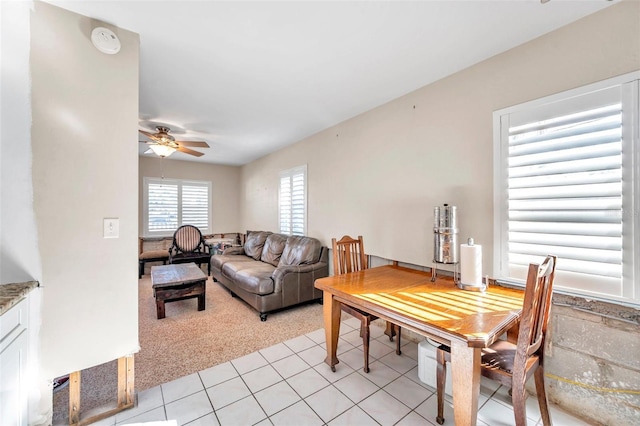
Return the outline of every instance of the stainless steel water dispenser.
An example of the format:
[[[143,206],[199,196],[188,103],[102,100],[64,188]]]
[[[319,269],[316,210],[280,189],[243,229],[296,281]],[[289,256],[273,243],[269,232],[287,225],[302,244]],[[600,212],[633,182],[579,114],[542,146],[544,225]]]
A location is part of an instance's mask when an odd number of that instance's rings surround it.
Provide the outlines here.
[[[436,280],[436,264],[452,264],[454,267],[454,282],[457,282],[458,276],[459,257],[458,242],[457,207],[445,204],[441,206],[434,207],[434,266],[432,269],[432,281]]]

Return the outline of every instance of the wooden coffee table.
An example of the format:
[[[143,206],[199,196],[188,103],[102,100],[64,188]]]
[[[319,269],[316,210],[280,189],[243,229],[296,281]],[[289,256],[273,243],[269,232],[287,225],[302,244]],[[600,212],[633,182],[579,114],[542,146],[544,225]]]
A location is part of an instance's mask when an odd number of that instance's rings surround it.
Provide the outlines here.
[[[198,311],[205,310],[205,293],[207,276],[203,273],[201,269],[193,263],[188,263],[184,264],[176,264],[156,266],[152,266],[151,271],[151,281],[156,301],[157,317],[159,319],[165,318],[165,303],[194,297],[198,298]]]

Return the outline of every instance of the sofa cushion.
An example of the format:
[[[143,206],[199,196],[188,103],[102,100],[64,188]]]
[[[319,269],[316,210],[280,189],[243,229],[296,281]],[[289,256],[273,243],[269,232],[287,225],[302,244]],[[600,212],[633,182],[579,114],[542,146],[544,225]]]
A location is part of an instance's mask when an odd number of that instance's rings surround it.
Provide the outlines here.
[[[251,257],[256,260],[259,260],[261,256],[265,242],[268,236],[273,233],[266,231],[247,231],[247,235],[246,240],[244,246],[244,250],[246,255]]]
[[[236,286],[249,293],[260,295],[272,294],[274,290],[274,283],[271,277],[276,267],[268,263],[257,261],[250,262],[228,262],[223,265],[223,274],[233,280]]]
[[[211,267],[217,270],[222,270],[222,266],[226,263],[231,261],[232,262],[251,262],[255,261],[252,258],[248,257],[243,254],[232,254],[230,255],[223,254],[217,255],[212,256],[210,261]]]
[[[320,241],[314,238],[299,236],[289,236],[279,262],[279,266],[284,266],[308,264],[312,264],[319,261],[321,250],[321,245]]]
[[[274,266],[278,266],[283,251],[287,240],[287,236],[280,234],[272,234],[267,237],[264,246],[260,260],[269,263]]]

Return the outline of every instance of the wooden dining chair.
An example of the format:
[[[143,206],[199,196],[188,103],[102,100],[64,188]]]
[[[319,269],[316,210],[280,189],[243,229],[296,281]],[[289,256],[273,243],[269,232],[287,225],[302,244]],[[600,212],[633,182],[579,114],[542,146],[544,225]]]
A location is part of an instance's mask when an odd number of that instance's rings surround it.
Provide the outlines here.
[[[482,375],[511,388],[512,402],[516,426],[526,426],[526,393],[525,384],[529,377],[534,374],[537,397],[544,426],[550,426],[551,422],[544,384],[544,355],[545,337],[551,303],[557,257],[548,255],[541,265],[533,264],[529,265],[523,304],[523,308],[516,344],[506,340],[499,340],[487,348],[482,350],[481,367]],[[437,369],[437,399],[438,411],[436,421],[440,424],[444,423],[443,411],[444,405],[444,388],[446,376],[446,363],[450,361],[450,347],[441,344],[436,351]]]
[[[368,268],[367,258],[364,251],[363,238],[361,235],[356,240],[349,236],[344,236],[338,241],[334,238],[332,239],[333,261],[334,275],[339,275],[351,272],[359,271]],[[379,318],[378,317],[346,304],[341,303],[341,309],[345,312],[360,320],[361,324],[360,331],[360,335],[363,339],[364,367],[363,369],[365,373],[369,373],[369,360],[370,326],[371,322]],[[397,334],[396,345],[396,354],[401,355],[401,331],[400,327],[387,321],[387,327],[385,332],[389,337],[390,342]]]

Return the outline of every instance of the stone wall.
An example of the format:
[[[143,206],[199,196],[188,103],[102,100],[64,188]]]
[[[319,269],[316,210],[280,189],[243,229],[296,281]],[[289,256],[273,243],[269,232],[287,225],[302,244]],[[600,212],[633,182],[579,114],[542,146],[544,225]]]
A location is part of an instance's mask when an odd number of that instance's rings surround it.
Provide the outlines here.
[[[575,415],[599,424],[615,426],[626,425],[637,425],[640,421],[640,310],[618,305],[559,294],[555,294],[553,302],[547,340],[548,344],[545,361],[546,383],[549,399]],[[528,383],[533,391],[533,383]]]

